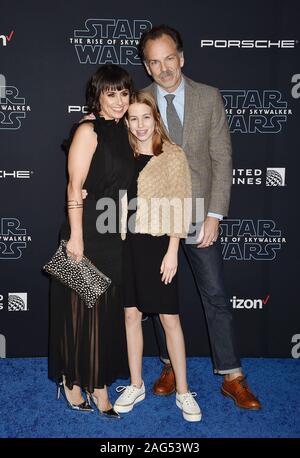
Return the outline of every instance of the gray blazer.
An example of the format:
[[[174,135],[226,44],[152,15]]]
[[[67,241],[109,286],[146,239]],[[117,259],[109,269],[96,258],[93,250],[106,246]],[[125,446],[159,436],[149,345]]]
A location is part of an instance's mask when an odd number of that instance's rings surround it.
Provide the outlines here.
[[[227,120],[221,95],[218,89],[204,84],[198,83],[184,76],[185,84],[185,100],[183,134],[183,142],[182,147],[185,152],[191,171],[193,201],[193,220],[195,221],[195,198],[204,198],[204,211],[206,216],[208,211],[227,216],[229,206],[232,181],[232,154],[231,143]],[[153,83],[143,90],[152,93],[156,100],[157,84]]]

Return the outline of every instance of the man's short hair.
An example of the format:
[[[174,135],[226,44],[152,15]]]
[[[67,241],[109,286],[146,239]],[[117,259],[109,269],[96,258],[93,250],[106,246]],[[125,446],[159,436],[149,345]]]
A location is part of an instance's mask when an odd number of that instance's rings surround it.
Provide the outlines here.
[[[175,42],[177,51],[182,53],[183,49],[183,42],[179,32],[175,29],[169,26],[162,24],[163,25],[156,26],[147,32],[146,32],[141,36],[138,48],[138,52],[141,59],[145,60],[144,50],[147,42],[150,40],[154,40],[159,38],[163,35],[168,35]]]

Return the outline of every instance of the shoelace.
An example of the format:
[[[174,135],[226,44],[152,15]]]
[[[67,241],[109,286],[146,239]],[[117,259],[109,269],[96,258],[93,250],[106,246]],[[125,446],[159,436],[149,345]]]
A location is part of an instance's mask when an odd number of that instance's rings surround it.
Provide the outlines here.
[[[131,385],[127,386],[119,386],[116,388],[116,392],[119,393],[124,392],[124,395],[130,396],[134,391],[135,389],[139,389],[134,385]]]
[[[239,379],[239,383],[243,389],[247,390],[248,388],[247,379],[246,381],[246,376],[244,376],[240,381]]]
[[[238,394],[246,396],[251,395],[250,391],[249,393],[249,388],[246,378],[247,380],[247,376],[242,376],[244,377],[239,380],[238,381],[238,385],[239,383],[237,390],[236,389],[236,394]]]
[[[166,365],[165,365],[164,369],[163,367],[164,374],[168,373],[172,370],[172,366]]]
[[[194,406],[196,405],[196,401],[194,399],[197,395],[197,393],[195,392],[189,392],[191,393],[186,393],[184,394],[182,399],[182,403],[185,402],[190,406]]]

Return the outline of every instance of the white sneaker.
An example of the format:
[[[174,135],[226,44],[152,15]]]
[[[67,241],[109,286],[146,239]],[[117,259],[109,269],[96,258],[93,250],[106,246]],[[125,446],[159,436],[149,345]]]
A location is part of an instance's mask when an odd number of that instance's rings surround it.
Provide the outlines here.
[[[201,409],[200,408],[198,404],[194,398],[197,394],[196,393],[186,392],[188,393],[180,394],[176,393],[176,405],[182,410],[183,416],[186,421],[193,422],[200,421],[202,417]]]
[[[130,385],[126,387],[124,386],[120,386],[116,388],[116,392],[123,392],[118,398],[115,403],[114,406],[115,411],[119,413],[126,413],[130,412],[133,408],[135,404],[145,399],[145,386],[143,381],[141,388],[139,388],[135,385]]]

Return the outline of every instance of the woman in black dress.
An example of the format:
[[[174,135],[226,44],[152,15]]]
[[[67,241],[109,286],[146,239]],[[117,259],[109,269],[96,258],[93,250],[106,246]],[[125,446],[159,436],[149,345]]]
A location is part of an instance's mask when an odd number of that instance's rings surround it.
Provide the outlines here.
[[[128,372],[124,318],[121,290],[122,278],[122,242],[118,226],[109,232],[103,232],[99,218],[101,212],[96,207],[107,211],[106,207],[99,205],[99,199],[109,200],[116,212],[116,224],[119,225],[119,214],[120,190],[126,190],[131,182],[134,170],[134,160],[128,140],[127,130],[124,121],[124,115],[128,108],[132,84],[131,78],[125,70],[115,65],[106,65],[99,68],[92,78],[88,90],[88,109],[95,114],[95,119],[82,122],[78,125],[69,150],[68,163],[69,179],[67,193],[68,220],[63,225],[60,235],[62,239],[68,240],[67,247],[68,254],[77,260],[81,259],[84,253],[98,269],[110,277],[112,283],[107,292],[102,295],[96,305],[90,309],[80,299],[76,293],[55,280],[52,280],[51,291],[50,326],[49,361],[49,377],[58,383],[58,397],[62,389],[70,407],[77,410],[92,410],[89,403],[82,397],[84,392],[92,394],[92,398],[100,412],[115,417],[120,417],[112,408],[108,397],[107,386],[120,377],[127,378]],[[83,186],[89,193],[83,203],[82,196]]]
[[[186,374],[185,345],[179,317],[176,273],[177,269],[177,256],[180,238],[187,236],[189,213],[184,214],[188,208],[183,208],[186,199],[191,198],[191,187],[189,167],[183,150],[171,142],[163,127],[154,99],[148,92],[138,92],[132,97],[126,118],[129,129],[129,138],[135,154],[135,179],[128,191],[129,215],[127,236],[124,247],[124,296],[126,329],[131,385],[124,387],[114,406],[116,411],[125,413],[131,411],[135,404],[145,398],[145,387],[142,378],[142,365],[143,341],[141,320],[143,313],[158,313],[165,331],[168,350],[176,379],[176,404],[182,410],[183,416],[187,421],[200,421],[201,411],[192,394],[188,389]],[[166,202],[169,206],[170,216],[164,216],[159,212],[155,213],[155,199],[161,199],[161,203]],[[173,214],[170,207],[176,198],[179,205],[178,212]],[[137,210],[135,215],[132,207],[132,199],[137,198]]]

